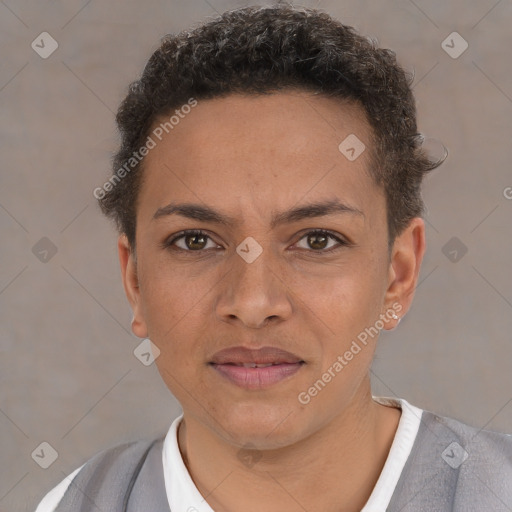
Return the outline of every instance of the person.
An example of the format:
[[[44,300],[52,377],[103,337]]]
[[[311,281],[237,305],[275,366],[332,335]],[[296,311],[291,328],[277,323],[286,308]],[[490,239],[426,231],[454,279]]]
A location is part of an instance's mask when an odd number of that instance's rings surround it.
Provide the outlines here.
[[[124,288],[133,312],[133,334],[150,341],[160,376],[184,409],[165,435],[150,441],[137,440],[99,452],[47,494],[36,511],[149,510],[157,512],[266,511],[379,512],[386,511],[512,511],[512,435],[482,430],[409,404],[405,399],[372,396],[369,372],[380,331],[394,329],[411,306],[426,245],[421,184],[424,175],[442,163],[426,154],[417,125],[410,75],[397,63],[396,55],[321,11],[284,4],[234,9],[189,31],[166,36],[149,60],[140,79],[132,83],[116,117],[122,138],[110,178],[93,192],[105,214],[115,220],[119,231],[118,248]]]

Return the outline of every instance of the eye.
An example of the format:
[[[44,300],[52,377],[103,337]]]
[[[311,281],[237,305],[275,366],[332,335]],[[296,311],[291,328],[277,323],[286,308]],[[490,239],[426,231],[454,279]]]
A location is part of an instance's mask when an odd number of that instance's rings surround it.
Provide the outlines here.
[[[332,233],[328,231],[324,230],[314,230],[306,233],[299,241],[306,240],[306,244],[310,247],[305,247],[306,249],[311,248],[313,249],[313,252],[330,252],[339,248],[342,246],[350,245],[346,241]],[[329,240],[337,242],[338,246],[337,248],[335,243],[333,248],[332,244],[329,248]]]
[[[168,248],[174,246],[177,241],[182,241],[185,243],[181,246],[176,244],[177,248],[183,251],[190,252],[199,252],[203,249],[207,248],[207,240],[209,240],[213,243],[210,237],[204,232],[200,230],[186,230],[167,240],[163,244],[164,248]],[[212,245],[217,246],[217,243]]]
[[[163,248],[170,248],[180,250],[186,252],[201,252],[205,249],[218,247],[204,231],[198,230],[185,230],[173,236],[162,244]],[[312,252],[330,252],[340,247],[349,245],[349,243],[338,236],[326,230],[312,230],[303,235],[299,242],[306,239],[306,244],[310,247],[301,247],[307,249],[312,249]],[[335,241],[333,248],[332,244],[329,248],[329,241]],[[208,247],[208,240],[214,247]],[[181,246],[177,244],[178,241],[182,242]]]

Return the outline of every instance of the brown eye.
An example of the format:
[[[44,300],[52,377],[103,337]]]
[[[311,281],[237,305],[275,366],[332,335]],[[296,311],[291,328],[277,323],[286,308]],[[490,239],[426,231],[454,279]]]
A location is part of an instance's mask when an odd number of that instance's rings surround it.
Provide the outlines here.
[[[184,231],[164,243],[164,247],[190,252],[202,252],[203,249],[207,248],[207,244],[209,239],[215,248],[216,246],[207,234],[201,231],[191,230],[193,231]],[[180,245],[176,244],[179,241],[183,243]]]
[[[307,247],[301,247],[303,248],[313,250],[313,252],[330,252],[331,249],[337,249],[336,244],[329,246],[329,241],[332,240],[337,242],[338,247],[348,245],[346,242],[337,236],[327,231],[321,230],[317,230],[315,231],[311,231],[305,234],[300,240],[306,240]]]
[[[208,237],[202,234],[190,234],[184,236],[185,245],[192,250],[203,249],[206,244],[206,240]]]
[[[328,236],[327,236],[323,234],[317,234],[313,233],[308,235],[308,244],[314,249],[323,249],[327,246],[328,242]]]

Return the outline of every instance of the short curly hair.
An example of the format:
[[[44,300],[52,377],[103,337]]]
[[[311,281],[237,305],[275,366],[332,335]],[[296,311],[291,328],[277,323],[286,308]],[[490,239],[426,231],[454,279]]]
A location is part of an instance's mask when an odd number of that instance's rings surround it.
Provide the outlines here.
[[[113,159],[113,174],[103,189],[96,189],[95,195],[104,214],[115,220],[119,232],[125,234],[133,251],[135,246],[137,200],[144,160],[139,156],[136,161],[133,156],[145,143],[156,120],[195,100],[218,98],[234,93],[251,94],[267,94],[286,89],[306,90],[352,102],[363,108],[371,128],[371,157],[370,174],[378,185],[383,187],[386,199],[389,248],[413,217],[423,216],[424,206],[420,189],[423,176],[442,162],[431,160],[422,148],[423,136],[417,132],[415,101],[410,86],[413,77],[398,64],[393,50],[378,48],[374,41],[357,33],[353,27],[344,25],[318,9],[298,7],[286,3],[272,6],[252,6],[229,11],[188,31],[166,35],[149,59],[139,80],[133,82],[117,113],[116,120],[122,139],[119,149]],[[127,169],[127,160],[133,168]]]

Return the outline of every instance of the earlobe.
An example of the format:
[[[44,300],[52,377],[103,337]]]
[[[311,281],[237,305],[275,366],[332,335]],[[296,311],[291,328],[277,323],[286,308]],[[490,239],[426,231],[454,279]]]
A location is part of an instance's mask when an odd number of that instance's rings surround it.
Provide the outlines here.
[[[124,289],[133,312],[132,326],[132,331],[138,338],[147,338],[147,327],[143,315],[137,268],[134,253],[131,248],[126,235],[122,234],[118,240],[118,253],[120,264]]]
[[[390,264],[388,286],[384,303],[386,310],[395,310],[399,319],[393,319],[389,326],[389,331],[397,326],[400,320],[408,311],[412,302],[425,249],[425,232],[424,221],[418,217],[414,217],[404,230],[395,240],[393,245]],[[399,312],[395,307],[398,303],[401,307]]]

